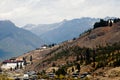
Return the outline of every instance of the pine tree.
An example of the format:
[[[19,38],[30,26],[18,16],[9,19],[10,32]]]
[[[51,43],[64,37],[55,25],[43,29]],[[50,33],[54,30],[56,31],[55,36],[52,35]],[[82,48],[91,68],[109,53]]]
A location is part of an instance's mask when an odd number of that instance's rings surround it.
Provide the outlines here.
[[[85,55],[86,59],[86,64],[89,64],[90,60],[90,52],[89,47],[86,51]]]
[[[80,64],[77,63],[77,67],[79,73],[80,71]]]
[[[20,69],[22,69],[23,68],[22,63],[21,61],[20,65]]]
[[[32,56],[31,54],[30,59],[31,65],[32,63]]]
[[[30,57],[30,61],[32,62],[32,54]]]
[[[76,61],[79,61],[80,59],[78,54],[76,57]]]
[[[26,60],[25,59],[23,64],[24,64],[25,67],[27,64]]]
[[[26,59],[27,58],[23,57],[23,65],[26,66],[27,64]]]
[[[61,68],[57,70],[59,71],[56,71],[56,75],[58,75],[59,77],[60,74],[65,75],[66,73],[65,69],[64,68],[64,67]]]
[[[19,65],[17,61],[16,69],[20,68],[19,67]]]
[[[74,72],[74,68],[72,66],[72,72]]]

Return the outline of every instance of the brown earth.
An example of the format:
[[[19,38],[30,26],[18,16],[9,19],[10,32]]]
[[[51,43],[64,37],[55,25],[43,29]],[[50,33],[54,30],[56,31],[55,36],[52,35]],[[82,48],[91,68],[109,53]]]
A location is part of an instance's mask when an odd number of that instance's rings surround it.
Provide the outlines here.
[[[77,39],[75,43],[72,44],[79,45],[81,47],[85,47],[94,48],[98,46],[105,46],[106,44],[110,44],[109,45],[120,41],[120,21],[119,23],[115,24],[111,27],[109,26],[97,28],[93,30],[89,33],[89,32],[83,35],[79,38]]]
[[[75,45],[82,47],[95,48],[99,46],[106,46],[108,44],[110,45],[115,43],[120,42],[120,22],[119,22],[115,24],[114,25],[110,27],[111,26],[102,27],[94,29],[91,31],[84,34],[80,37],[75,40],[72,40],[66,41],[62,43],[51,48],[43,49],[42,50],[40,49],[31,51],[23,55],[18,57],[18,59],[23,59],[21,58],[26,57],[28,62],[29,60],[29,58],[32,54],[33,58],[33,64],[29,64],[26,68],[26,70],[33,70],[40,71],[44,69],[46,69],[52,66],[53,62],[54,63],[57,65],[62,65],[66,64],[67,59],[68,60],[72,62],[73,60],[74,62],[75,56],[63,57],[60,59],[55,60],[57,61],[51,62],[50,61],[42,62],[52,57],[58,53],[65,48],[73,46],[77,46]],[[106,69],[102,69],[95,72],[98,73],[99,73],[101,70],[103,74],[100,76],[96,76],[94,80],[96,79],[97,80],[120,80],[120,76],[112,77],[109,76],[113,73],[109,72],[113,70],[111,69],[115,69],[113,68],[108,68]],[[85,69],[86,71],[85,66],[82,70],[83,73]],[[40,66],[41,65],[43,66]],[[91,67],[90,68],[91,70]]]

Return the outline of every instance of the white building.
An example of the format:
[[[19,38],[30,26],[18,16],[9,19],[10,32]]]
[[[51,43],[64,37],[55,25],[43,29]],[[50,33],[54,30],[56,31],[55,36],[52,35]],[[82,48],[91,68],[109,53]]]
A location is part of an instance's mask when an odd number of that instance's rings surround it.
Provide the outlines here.
[[[11,69],[15,69],[16,67],[20,68],[20,66],[24,67],[24,62],[22,61],[20,61],[16,60],[18,61],[10,60],[6,60],[4,61],[3,62],[1,68],[2,69],[6,70]]]
[[[41,49],[46,49],[47,47],[47,45],[43,45],[42,47],[41,45]]]

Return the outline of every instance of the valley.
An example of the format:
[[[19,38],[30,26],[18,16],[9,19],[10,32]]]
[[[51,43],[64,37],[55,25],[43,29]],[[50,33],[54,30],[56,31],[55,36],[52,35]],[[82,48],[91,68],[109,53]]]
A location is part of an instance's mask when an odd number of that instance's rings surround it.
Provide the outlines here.
[[[120,80],[120,13],[120,0],[62,0],[0,0],[0,80]]]
[[[119,38],[120,33],[119,28],[120,30],[120,23],[118,18],[118,21],[111,24],[113,25],[109,26],[109,25],[96,28],[89,30],[82,34],[81,34],[79,38],[74,38],[76,39],[66,41],[59,44],[51,45],[44,45],[44,46],[40,48],[36,48],[36,50],[29,51],[29,52],[17,57],[16,60],[23,60],[23,62],[25,61],[24,67],[22,69],[23,73],[34,71],[35,71],[37,78],[42,79],[51,79],[49,80],[56,79],[54,80],[59,79],[72,80],[76,79],[81,80],[107,80],[105,79],[114,80],[112,79],[119,80],[120,78],[119,72],[120,52],[120,36]],[[101,22],[102,21],[98,22],[101,23]],[[14,72],[14,71],[15,70],[11,71]]]

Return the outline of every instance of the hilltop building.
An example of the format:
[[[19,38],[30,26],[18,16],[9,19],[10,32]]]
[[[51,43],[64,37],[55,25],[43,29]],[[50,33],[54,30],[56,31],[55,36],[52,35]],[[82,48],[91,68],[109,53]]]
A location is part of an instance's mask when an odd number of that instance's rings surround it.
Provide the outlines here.
[[[45,49],[49,46],[46,45],[43,45],[42,44],[41,49]]]

